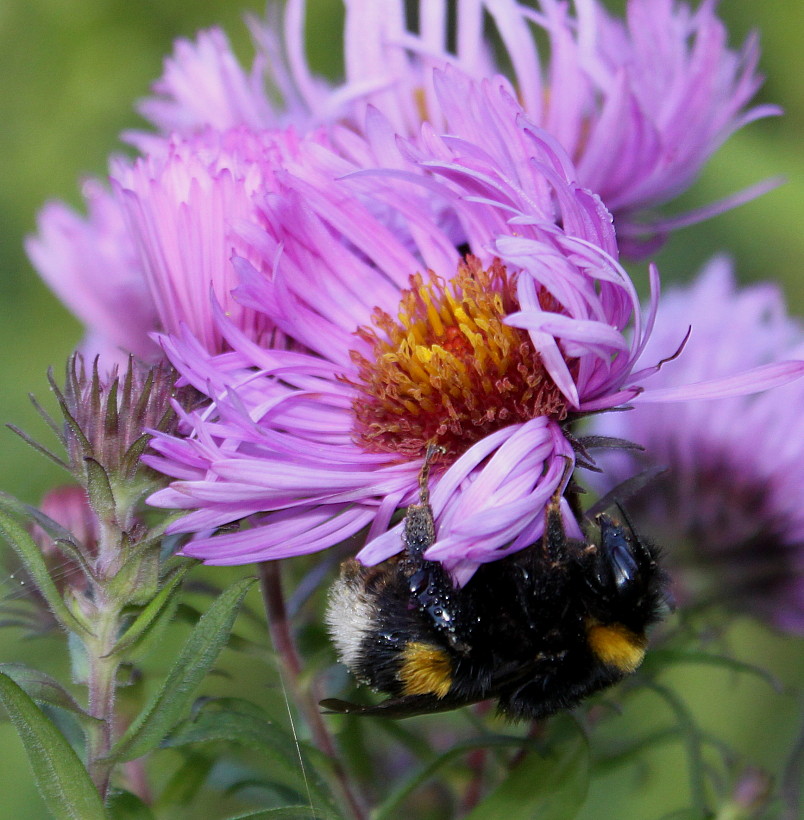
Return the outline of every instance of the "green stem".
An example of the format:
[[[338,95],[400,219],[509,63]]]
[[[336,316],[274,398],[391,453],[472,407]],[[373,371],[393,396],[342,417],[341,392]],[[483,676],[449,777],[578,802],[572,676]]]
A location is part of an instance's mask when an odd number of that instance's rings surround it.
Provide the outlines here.
[[[349,776],[340,759],[334,742],[324,721],[318,705],[319,698],[311,691],[304,688],[300,681],[302,665],[296,649],[287,615],[278,560],[259,563],[259,572],[264,604],[266,611],[269,631],[274,648],[283,666],[287,685],[296,704],[301,711],[310,729],[315,745],[330,759],[337,785],[343,801],[348,808],[354,820],[366,820],[369,815],[353,789]]]
[[[115,610],[104,612],[101,607],[101,616],[96,637],[85,643],[88,659],[88,713],[99,721],[88,732],[87,766],[91,778],[102,798],[106,799],[113,766],[107,759],[114,740],[116,681],[119,659],[112,654],[118,630],[118,614]],[[102,590],[96,588],[96,592],[103,596]]]

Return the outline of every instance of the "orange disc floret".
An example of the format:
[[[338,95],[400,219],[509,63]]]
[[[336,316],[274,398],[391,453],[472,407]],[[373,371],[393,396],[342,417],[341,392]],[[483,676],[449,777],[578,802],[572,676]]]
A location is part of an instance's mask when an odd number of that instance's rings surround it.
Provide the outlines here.
[[[426,279],[420,274],[411,275],[410,287],[403,291],[397,319],[376,308],[372,327],[359,329],[358,335],[373,347],[373,360],[353,351],[352,357],[359,369],[359,394],[354,403],[357,439],[369,451],[396,452],[407,457],[423,456],[428,442],[440,445],[448,455],[456,456],[494,430],[542,415],[561,420],[568,414],[565,399],[548,375],[526,331],[504,324],[505,317],[518,309],[514,279],[498,259],[487,270],[475,256],[469,256],[460,262],[456,274],[448,283],[431,272]]]

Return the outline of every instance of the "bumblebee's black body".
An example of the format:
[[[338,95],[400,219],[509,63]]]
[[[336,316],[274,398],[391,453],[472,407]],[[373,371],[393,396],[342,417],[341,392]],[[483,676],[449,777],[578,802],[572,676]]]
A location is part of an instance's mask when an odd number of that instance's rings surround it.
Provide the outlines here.
[[[342,659],[359,680],[392,697],[377,706],[363,707],[331,699],[323,704],[335,711],[396,717],[449,709],[491,698],[497,698],[500,712],[513,718],[540,718],[577,704],[582,698],[615,682],[636,668],[644,655],[646,626],[657,620],[665,597],[665,577],[657,563],[656,549],[638,540],[627,522],[602,513],[589,525],[590,543],[566,538],[556,498],[547,509],[544,539],[525,550],[480,567],[466,586],[457,590],[440,563],[426,560],[421,555],[434,540],[432,515],[426,500],[408,509],[405,525],[405,552],[376,567],[365,567],[353,560],[347,561],[331,593],[328,621]]]

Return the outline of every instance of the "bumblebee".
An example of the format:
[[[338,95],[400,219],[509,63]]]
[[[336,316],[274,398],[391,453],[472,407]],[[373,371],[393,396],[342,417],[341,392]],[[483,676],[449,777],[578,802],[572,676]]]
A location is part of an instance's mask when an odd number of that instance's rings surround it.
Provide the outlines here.
[[[638,537],[623,511],[603,512],[586,521],[585,541],[567,538],[559,509],[560,489],[547,506],[543,538],[526,549],[481,567],[464,587],[456,588],[440,562],[426,560],[422,555],[435,540],[435,527],[427,493],[427,463],[421,477],[420,503],[408,507],[404,523],[404,551],[378,566],[366,567],[352,559],[345,561],[329,595],[327,622],[340,659],[360,682],[390,696],[378,705],[363,706],[336,699],[322,700],[322,706],[331,712],[398,718],[453,709],[488,699],[497,699],[498,711],[511,719],[538,719],[577,705],[582,699],[617,682],[638,668],[647,648],[646,630],[666,608],[667,577],[659,564],[658,549]]]

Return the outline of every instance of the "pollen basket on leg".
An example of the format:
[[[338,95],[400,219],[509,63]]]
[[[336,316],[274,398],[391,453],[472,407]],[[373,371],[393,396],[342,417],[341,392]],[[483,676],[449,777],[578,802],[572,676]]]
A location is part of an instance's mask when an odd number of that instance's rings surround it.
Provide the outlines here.
[[[371,360],[356,351],[352,355],[359,369],[358,396],[354,403],[357,440],[370,451],[397,452],[407,457],[422,456],[429,442],[435,442],[454,457],[494,430],[542,415],[562,419],[568,414],[564,398],[547,373],[526,331],[503,324],[506,315],[518,309],[514,280],[499,260],[485,270],[477,258],[469,256],[458,265],[457,274],[447,282],[433,274],[412,276],[410,288],[403,291],[397,318],[375,309],[372,328],[361,328],[357,334],[372,346],[374,356]]]

